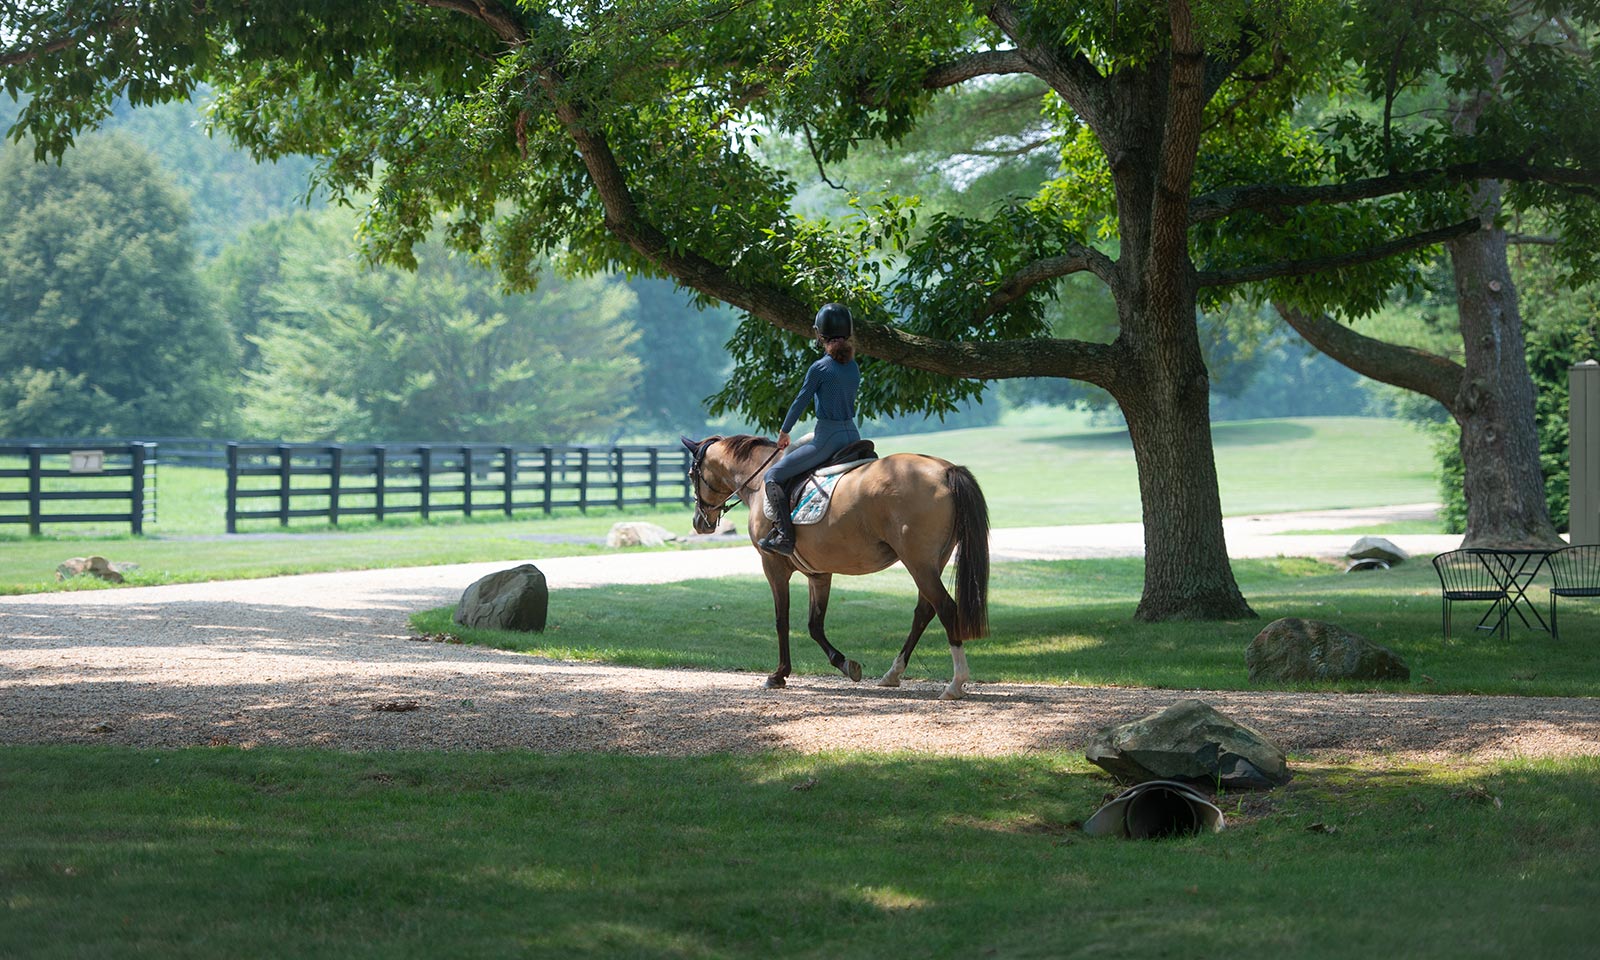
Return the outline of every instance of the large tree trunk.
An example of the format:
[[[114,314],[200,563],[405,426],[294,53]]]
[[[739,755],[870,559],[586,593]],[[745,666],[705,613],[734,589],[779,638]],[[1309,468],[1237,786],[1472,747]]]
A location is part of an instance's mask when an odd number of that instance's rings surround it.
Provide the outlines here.
[[[1225,542],[1209,416],[1209,381],[1192,319],[1186,325],[1163,318],[1146,317],[1146,329],[1156,334],[1148,341],[1129,381],[1115,391],[1129,427],[1139,476],[1145,539],[1145,586],[1135,617],[1148,621],[1183,619],[1244,619],[1256,616],[1242,595],[1233,576]]]
[[[1509,267],[1505,232],[1493,222],[1500,209],[1501,186],[1497,181],[1480,182],[1475,199],[1485,228],[1447,244],[1455,276],[1461,334],[1465,351],[1465,371],[1451,410],[1461,429],[1460,448],[1464,470],[1464,492],[1468,510],[1465,546],[1547,546],[1561,543],[1548,512],[1541,466],[1533,381],[1528,371],[1521,317]]]

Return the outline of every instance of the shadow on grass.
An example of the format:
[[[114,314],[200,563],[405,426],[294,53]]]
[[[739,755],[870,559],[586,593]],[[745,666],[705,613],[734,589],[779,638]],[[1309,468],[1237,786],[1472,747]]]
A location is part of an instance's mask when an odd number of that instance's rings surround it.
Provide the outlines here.
[[[82,750],[9,748],[0,865],[9,892],[0,953],[46,958],[137,951],[168,955],[287,956],[783,956],[877,957],[902,954],[909,942],[928,956],[1155,956],[1173,944],[1234,944],[1245,930],[1254,946],[1293,957],[1347,957],[1353,949],[1413,957],[1582,955],[1592,939],[1600,770],[1592,760],[1439,769],[1310,769],[1276,793],[1223,798],[1234,825],[1217,835],[1149,843],[1085,839],[1076,827],[1114,786],[1079,760],[1056,752],[994,759],[846,755],[669,758],[581,755]]]
[[[1292,422],[1227,422],[1212,425],[1213,445],[1234,447],[1274,445],[1307,439],[1315,435],[1315,431],[1310,425]],[[1023,443],[1040,444],[1087,451],[1132,451],[1131,439],[1127,430],[1101,430],[1021,439]]]

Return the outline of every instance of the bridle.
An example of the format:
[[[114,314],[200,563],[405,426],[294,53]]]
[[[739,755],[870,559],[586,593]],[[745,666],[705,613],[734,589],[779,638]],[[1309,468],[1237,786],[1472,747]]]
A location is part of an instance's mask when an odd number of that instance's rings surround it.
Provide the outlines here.
[[[763,463],[745,480],[739,483],[726,494],[716,495],[722,502],[704,500],[701,495],[701,485],[708,485],[704,479],[702,469],[706,453],[714,443],[724,438],[719,435],[705,440],[692,457],[688,475],[696,504],[696,518],[705,521],[705,526],[711,526],[713,511],[719,517],[735,503],[742,502],[740,491],[758,477],[782,450],[776,447]]]

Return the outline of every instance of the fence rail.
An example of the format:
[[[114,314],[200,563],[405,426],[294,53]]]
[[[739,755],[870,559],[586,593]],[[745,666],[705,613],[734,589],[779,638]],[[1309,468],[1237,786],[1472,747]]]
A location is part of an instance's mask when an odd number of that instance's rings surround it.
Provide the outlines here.
[[[43,524],[128,523],[133,534],[140,535],[146,522],[155,522],[157,450],[155,443],[90,443],[49,444],[33,443],[0,445],[0,524],[27,523],[31,535],[40,535]],[[84,512],[46,512],[46,505],[65,502],[87,506]],[[16,479],[25,479],[25,489],[6,489],[15,486]],[[22,512],[12,508],[22,504]]]
[[[349,517],[369,517],[381,522],[391,516],[417,515],[426,520],[438,513],[474,514],[539,510],[547,514],[559,508],[646,505],[692,502],[687,476],[688,454],[680,445],[558,446],[402,444],[290,444],[229,442],[226,446],[227,484],[226,531],[236,533],[240,521],[275,520],[283,527],[298,518],[321,518],[334,525]]]

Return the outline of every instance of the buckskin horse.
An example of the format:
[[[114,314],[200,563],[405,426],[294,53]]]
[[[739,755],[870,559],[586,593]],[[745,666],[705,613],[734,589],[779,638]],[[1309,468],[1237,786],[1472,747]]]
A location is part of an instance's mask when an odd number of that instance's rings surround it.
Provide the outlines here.
[[[966,468],[925,454],[894,454],[853,469],[838,480],[828,512],[818,523],[796,526],[796,551],[792,558],[761,551],[762,564],[774,601],[780,665],[766,680],[766,687],[784,687],[791,672],[789,637],[789,582],[797,571],[809,579],[809,631],[832,665],[854,681],[861,680],[862,666],[833,647],[825,635],[824,624],[833,575],[868,575],[901,561],[920,593],[908,637],[888,671],[877,682],[884,687],[897,687],[918,641],[935,615],[947,633],[954,673],[940,700],[960,699],[969,678],[963,641],[986,636],[989,560],[987,504],[975,479]],[[680,438],[691,454],[689,478],[696,503],[693,526],[701,534],[714,532],[723,514],[737,498],[749,506],[748,534],[753,544],[772,527],[763,512],[762,474],[776,451],[776,444],[767,438],[743,435],[695,440]],[[956,598],[951,597],[940,577],[953,552],[957,555]]]

